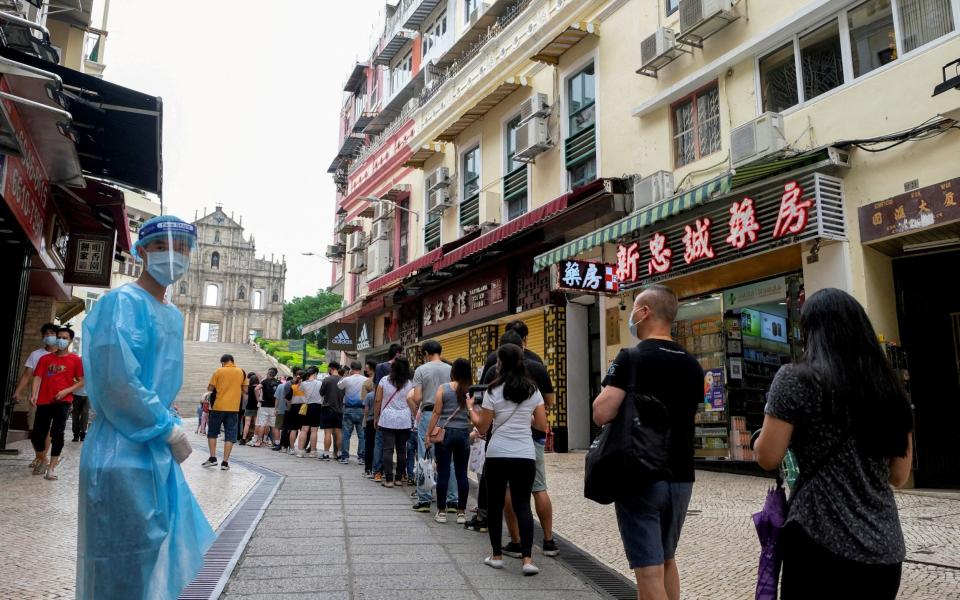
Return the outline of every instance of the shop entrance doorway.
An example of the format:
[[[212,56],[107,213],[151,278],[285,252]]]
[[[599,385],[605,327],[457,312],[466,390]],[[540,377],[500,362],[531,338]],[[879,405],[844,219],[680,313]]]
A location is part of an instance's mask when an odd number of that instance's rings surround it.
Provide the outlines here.
[[[587,402],[589,403],[588,411],[590,427],[590,441],[594,440],[599,435],[600,429],[592,420],[592,402],[600,394],[603,371],[601,360],[600,306],[600,302],[596,302],[587,308],[588,324],[589,366],[589,390]]]
[[[913,257],[898,258],[893,261],[898,310],[899,329],[909,368],[909,389],[915,409],[916,429],[915,483],[917,487],[960,488],[960,428],[952,415],[960,399],[960,297],[943,285],[943,278],[954,272],[960,259],[960,250]]]

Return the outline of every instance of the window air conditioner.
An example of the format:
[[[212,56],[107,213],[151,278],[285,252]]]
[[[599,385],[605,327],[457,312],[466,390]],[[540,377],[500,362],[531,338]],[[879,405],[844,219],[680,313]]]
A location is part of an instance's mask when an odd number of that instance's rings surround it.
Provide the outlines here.
[[[327,259],[334,261],[338,261],[343,259],[344,255],[344,247],[338,243],[333,245],[328,245],[326,251],[325,255]]]
[[[650,175],[641,179],[634,184],[633,212],[663,201],[674,195],[674,186],[673,173],[666,171],[658,171]]]
[[[677,53],[675,38],[675,34],[671,28],[659,27],[653,34],[646,38],[641,43],[641,70],[652,67],[657,68],[661,67],[674,59]]]
[[[543,152],[549,149],[552,145],[549,138],[549,130],[546,117],[536,117],[521,125],[517,130],[516,136],[517,150],[515,154],[515,159],[523,161],[528,161]]]
[[[429,213],[442,212],[447,208],[449,208],[452,204],[448,190],[445,188],[439,188],[429,193],[427,199],[427,209]]]
[[[389,217],[388,209],[391,208],[383,202],[373,202],[374,214],[373,218],[374,222],[384,219]]]
[[[521,123],[526,123],[531,119],[537,117],[547,117],[550,113],[550,107],[547,102],[547,95],[543,93],[536,93],[524,101],[520,106]]]
[[[359,251],[350,254],[348,258],[348,272],[352,274],[359,274],[366,270],[366,252]]]
[[[426,180],[426,188],[428,192],[433,192],[439,189],[448,187],[450,183],[449,170],[445,167],[439,167],[430,173]]]
[[[392,220],[388,219],[381,219],[373,223],[372,238],[374,240],[378,240],[389,239],[390,234],[392,231]]]
[[[733,11],[731,0],[679,0],[680,30],[681,37],[694,36],[697,41],[701,41],[723,28],[737,18]]]
[[[481,204],[479,208],[480,212],[479,216],[481,229],[484,229],[497,226],[501,223],[502,200],[500,193],[486,191],[481,193]]]
[[[785,149],[787,144],[783,131],[783,122],[782,117],[779,113],[767,112],[752,121],[733,129],[731,133],[731,160],[733,168],[773,155]]]
[[[368,272],[367,279],[368,281],[389,272],[392,268],[391,251],[392,248],[390,240],[377,240],[370,245],[367,251],[367,258]]]
[[[363,250],[365,243],[364,231],[356,231],[356,232],[349,234],[347,249],[348,253],[355,253]]]

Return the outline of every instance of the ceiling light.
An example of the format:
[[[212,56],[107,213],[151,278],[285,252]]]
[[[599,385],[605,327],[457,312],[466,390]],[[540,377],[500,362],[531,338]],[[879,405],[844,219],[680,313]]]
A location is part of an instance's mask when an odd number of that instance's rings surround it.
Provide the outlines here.
[[[0,229],[0,234],[9,234],[13,232],[13,230],[9,229]]]

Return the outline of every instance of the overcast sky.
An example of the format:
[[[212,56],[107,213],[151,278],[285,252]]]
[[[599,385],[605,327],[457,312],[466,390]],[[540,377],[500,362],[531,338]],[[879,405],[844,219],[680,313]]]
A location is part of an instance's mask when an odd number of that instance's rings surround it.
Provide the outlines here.
[[[304,251],[322,255],[330,241],[335,189],[327,169],[337,150],[338,118],[343,99],[342,86],[355,60],[366,60],[372,41],[372,28],[386,3],[382,0],[209,0],[204,2],[177,0],[112,0],[107,25],[109,33],[105,55],[105,80],[163,97],[164,206],[167,212],[189,220],[220,203],[228,214],[242,215],[246,233],[255,235],[258,255],[286,255],[288,270],[285,299],[312,294],[331,283],[330,264],[323,258],[301,256]]]

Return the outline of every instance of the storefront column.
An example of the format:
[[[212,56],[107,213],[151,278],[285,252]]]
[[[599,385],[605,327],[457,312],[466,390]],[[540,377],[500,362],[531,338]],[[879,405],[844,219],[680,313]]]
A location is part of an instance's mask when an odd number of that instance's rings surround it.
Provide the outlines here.
[[[585,343],[589,326],[589,307],[570,302],[566,308],[566,338],[569,342],[566,347],[567,377],[566,394],[575,400],[567,406],[568,430],[568,448],[573,449],[584,449],[589,447],[590,439],[591,404],[593,399],[589,397],[590,353],[589,343]]]
[[[802,244],[804,288],[806,297],[810,296],[817,291],[826,288],[838,288],[857,296],[858,292],[854,288],[854,281],[852,271],[851,248],[849,242],[826,242],[822,243],[817,254],[817,261],[811,263],[809,259],[814,243],[810,242]]]
[[[498,348],[499,342],[498,332],[500,328],[496,325],[487,325],[469,330],[469,359],[476,379],[478,380],[488,356]]]
[[[549,415],[550,424],[554,434],[553,445],[553,450],[559,452],[567,452],[569,447],[568,440],[567,383],[567,339],[566,309],[562,306],[551,306],[545,316],[545,347],[546,353],[545,360],[547,369],[554,386],[555,396],[555,403],[554,408]]]

